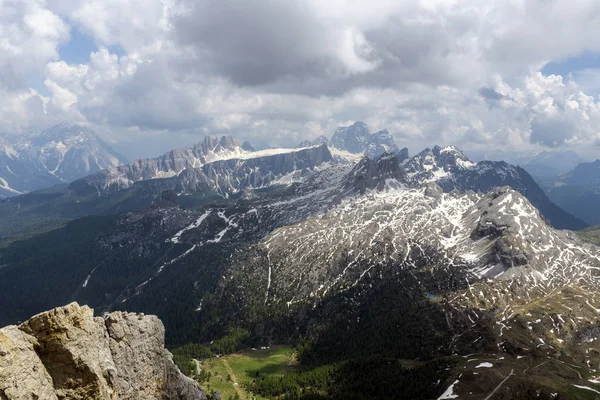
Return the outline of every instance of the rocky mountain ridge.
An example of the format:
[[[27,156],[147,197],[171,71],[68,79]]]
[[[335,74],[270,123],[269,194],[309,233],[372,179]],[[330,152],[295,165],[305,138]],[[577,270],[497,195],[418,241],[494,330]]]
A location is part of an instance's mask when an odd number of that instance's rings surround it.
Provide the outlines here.
[[[182,374],[175,365],[169,352],[164,349],[164,328],[158,317],[139,314],[115,312],[102,317],[93,317],[93,311],[88,307],[73,303],[36,315],[19,326],[10,326],[0,329],[0,397],[7,400],[31,398],[50,399],[207,399],[198,384]]]

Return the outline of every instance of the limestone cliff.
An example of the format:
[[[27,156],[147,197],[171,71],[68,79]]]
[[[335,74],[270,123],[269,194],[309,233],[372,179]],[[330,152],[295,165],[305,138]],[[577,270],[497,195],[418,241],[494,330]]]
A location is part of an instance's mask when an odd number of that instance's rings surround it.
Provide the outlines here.
[[[111,313],[104,317],[93,317],[93,310],[86,306],[72,304],[39,314],[19,326],[10,326],[0,329],[0,400],[27,399],[206,399],[198,384],[183,375],[176,367],[169,352],[164,347],[164,326],[156,316],[119,312]]]

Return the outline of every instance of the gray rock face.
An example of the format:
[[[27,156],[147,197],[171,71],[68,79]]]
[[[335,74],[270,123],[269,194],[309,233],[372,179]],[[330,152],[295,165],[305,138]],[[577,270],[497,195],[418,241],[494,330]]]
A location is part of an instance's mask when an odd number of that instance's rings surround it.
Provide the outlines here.
[[[33,337],[24,333],[17,326],[10,326],[0,330],[0,399],[30,399],[37,398],[53,400],[57,399],[52,380],[34,349],[38,346],[37,340]]]
[[[358,121],[348,127],[341,127],[337,128],[330,142],[333,147],[353,153],[363,153],[367,147],[369,142],[370,132],[367,125],[364,122]]]
[[[200,190],[213,191],[222,196],[237,192],[246,188],[257,188],[269,185],[286,175],[293,174],[296,179],[310,175],[314,169],[324,163],[332,161],[332,156],[325,144],[318,147],[314,147],[276,154],[267,153],[263,156],[251,157],[238,157],[222,159],[217,159],[211,162],[208,156],[198,161],[198,166],[193,167],[189,159],[182,157],[175,157],[171,159],[174,163],[163,164],[168,168],[177,165],[172,171],[178,170],[176,175],[162,180],[159,189],[173,188],[178,193],[189,193]],[[110,171],[105,171],[73,183],[72,187],[77,187],[81,184],[89,190],[90,186],[95,191],[102,191],[119,190],[130,185],[136,180],[146,180],[147,172],[152,173],[155,168],[146,166],[140,169],[134,165],[125,167],[132,173],[123,180],[123,175],[115,174]],[[177,164],[174,160],[188,160]],[[152,163],[157,162],[156,158]]]
[[[110,350],[116,370],[115,384],[120,398],[138,399],[145,393],[148,398],[161,397],[167,399],[199,399],[204,397],[195,382],[182,376],[181,372],[175,367],[168,352],[164,348],[164,327],[157,316],[147,316],[121,312],[114,312],[105,317],[105,323],[108,333]]]
[[[136,160],[129,165],[123,166],[103,172],[101,175],[105,185],[115,183],[126,186],[134,182],[159,178],[166,178],[175,176],[185,169],[199,168],[208,163],[227,158],[234,158],[254,151],[248,143],[241,144],[231,136],[223,136],[219,138],[207,136],[203,141],[190,148],[174,149],[157,158]]]
[[[206,399],[197,383],[181,374],[173,362],[170,353],[164,349],[164,328],[158,317],[116,312],[104,317],[93,317],[93,311],[88,307],[73,303],[36,315],[18,327],[10,326],[0,330],[0,397],[7,400],[36,398],[53,399]]]
[[[400,164],[400,156],[396,154],[384,154],[379,158],[374,160],[370,158],[362,158],[359,162],[347,177],[344,182],[344,187],[353,192],[358,192],[363,194],[368,190],[377,190],[382,191],[388,182],[393,181],[399,183],[405,182],[406,178],[405,173]]]
[[[236,159],[218,161],[205,165],[202,169],[202,173],[215,188],[218,193],[236,192],[248,187],[257,188],[268,185],[279,178],[292,173],[299,175],[305,174],[309,175],[314,168],[326,162],[332,161],[332,157],[326,145],[305,149],[293,152],[283,153],[265,157],[253,158],[246,160],[234,160]]]

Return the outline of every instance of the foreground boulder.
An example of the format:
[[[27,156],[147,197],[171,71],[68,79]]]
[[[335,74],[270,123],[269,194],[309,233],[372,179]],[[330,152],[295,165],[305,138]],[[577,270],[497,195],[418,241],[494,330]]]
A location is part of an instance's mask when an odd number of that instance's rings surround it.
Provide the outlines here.
[[[144,399],[206,399],[198,384],[181,373],[174,364],[171,355],[164,347],[164,326],[156,316],[121,312],[111,313],[104,317],[93,317],[93,309],[72,303],[66,306],[36,315],[18,327],[10,326],[0,329],[0,399]]]

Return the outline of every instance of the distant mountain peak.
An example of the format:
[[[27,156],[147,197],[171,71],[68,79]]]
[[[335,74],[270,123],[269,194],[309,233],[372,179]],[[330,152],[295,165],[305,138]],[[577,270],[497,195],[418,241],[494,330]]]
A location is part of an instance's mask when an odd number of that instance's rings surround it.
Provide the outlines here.
[[[366,124],[360,120],[350,126],[337,128],[330,142],[331,146],[339,150],[357,154],[364,154],[371,158],[375,158],[385,153],[393,153],[401,151],[394,141],[393,137],[387,129],[381,130],[372,134]]]
[[[87,126],[69,123],[61,123],[48,128],[37,134],[30,133],[25,135],[7,137],[0,141],[0,196],[12,196],[30,191],[49,187],[60,183],[72,181],[107,168],[112,168],[127,163],[127,160],[115,152]]]
[[[298,148],[310,147],[313,146],[325,144],[329,144],[329,139],[322,135],[316,139],[312,141],[308,140],[305,140],[298,144]]]
[[[394,141],[392,136],[387,129],[376,132],[369,137],[369,142],[365,150],[365,154],[369,157],[374,158],[382,154],[389,153],[398,153],[400,150]]]
[[[353,153],[363,153],[366,149],[369,143],[370,133],[369,129],[365,123],[360,121],[358,121],[350,126],[337,128],[330,142],[333,147]]]

